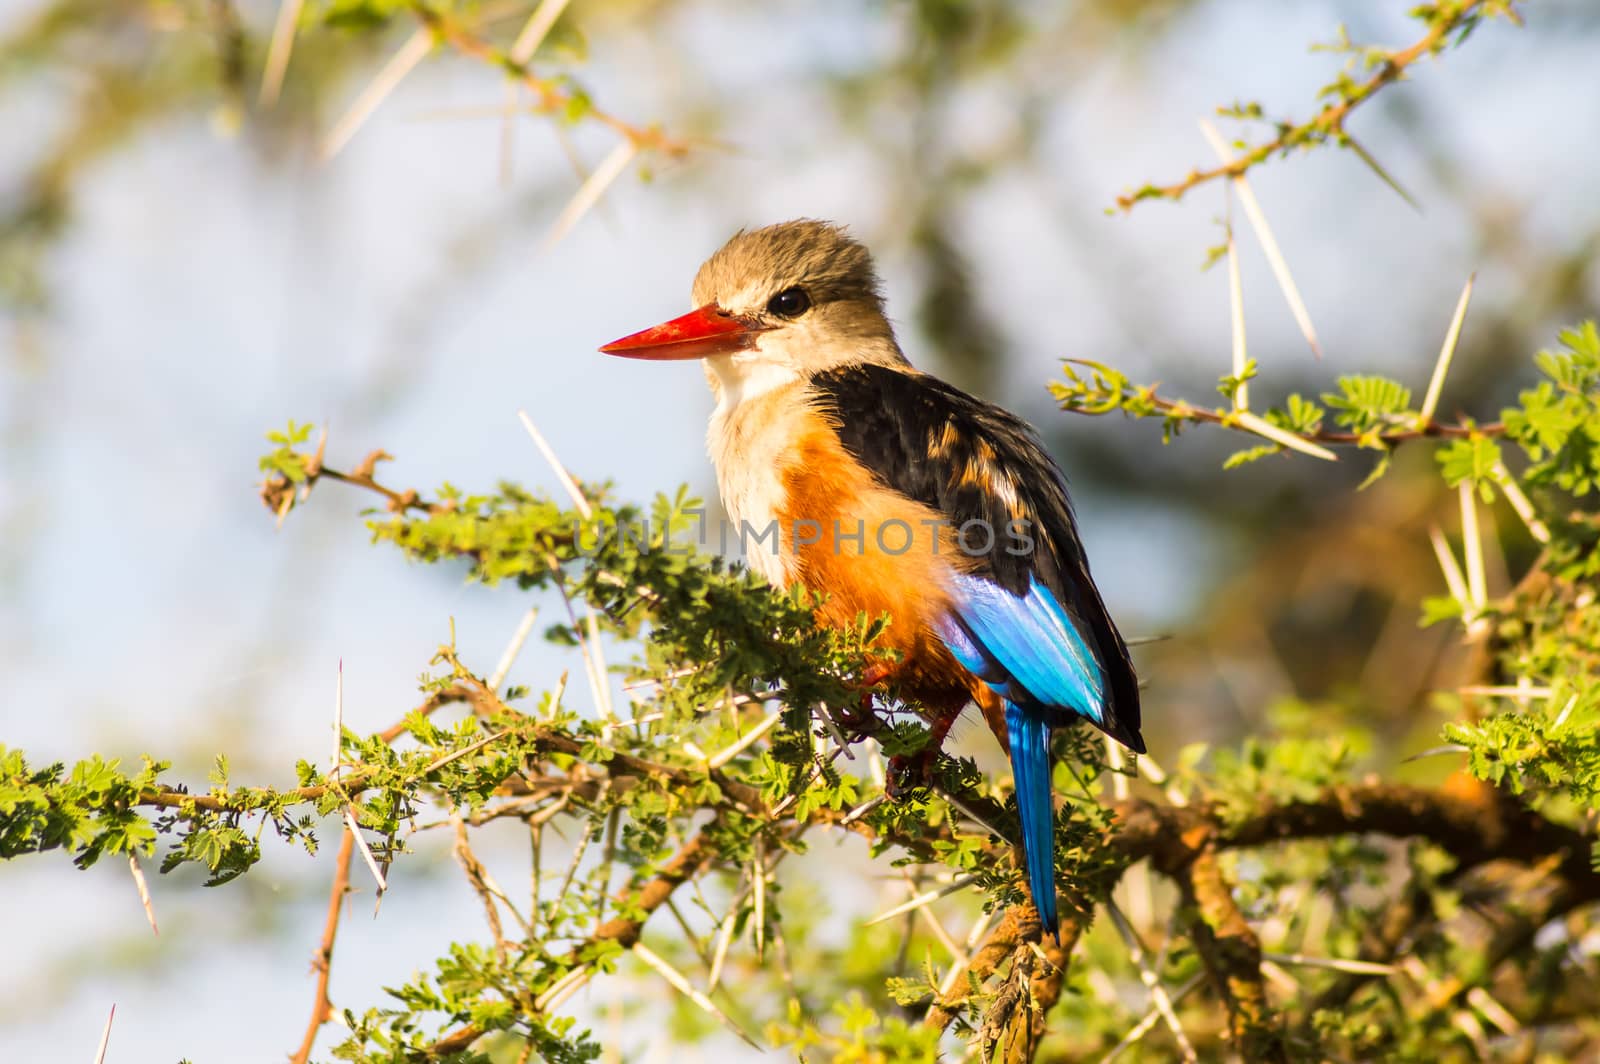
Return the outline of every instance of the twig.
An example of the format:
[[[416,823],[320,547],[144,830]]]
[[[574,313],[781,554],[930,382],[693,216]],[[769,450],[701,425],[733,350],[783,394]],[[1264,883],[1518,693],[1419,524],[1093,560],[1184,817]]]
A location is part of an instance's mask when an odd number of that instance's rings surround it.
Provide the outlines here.
[[[715,1018],[747,1044],[758,1050],[762,1048],[757,1042],[703,993],[693,987],[686,978],[666,961],[640,942],[633,946],[634,954],[661,975],[676,989],[704,1011]]]
[[[1432,545],[1451,596],[1460,604],[1463,614],[1470,620],[1474,612],[1471,596],[1464,576],[1451,548],[1442,531],[1438,526],[1431,526],[1429,532]]]
[[[1387,976],[1397,971],[1393,965],[1350,959],[1314,957],[1298,953],[1282,953],[1262,951],[1263,959],[1279,964],[1326,969],[1352,974]]]
[[[1375,442],[1391,447],[1408,441],[1427,438],[1438,439],[1457,439],[1475,436],[1498,437],[1506,433],[1502,422],[1444,424],[1430,422],[1424,425],[1362,433],[1323,429],[1294,435],[1301,441],[1339,446],[1369,446]],[[1125,383],[1115,396],[1107,396],[1108,401],[1092,408],[1067,406],[1088,413],[1101,413],[1121,407],[1125,401],[1132,400],[1148,404],[1151,410],[1173,421],[1189,421],[1234,428],[1255,415],[1230,409],[1211,409],[1160,396],[1154,386],[1140,387]],[[1092,362],[1080,359],[1064,359],[1070,365],[1085,365],[1097,371],[1103,368]]]
[[[550,902],[546,922],[553,922],[553,916],[570,887],[594,832],[593,820],[585,822],[584,829],[558,889]]]
[[[531,928],[495,881],[472,849],[464,820],[458,814],[451,817],[455,837],[453,851],[470,884],[479,897],[496,949],[503,952],[507,942],[496,902],[501,901],[521,927],[525,935],[531,934]]]
[[[137,857],[136,853],[130,850],[129,855],[130,870],[136,886],[148,922],[154,934],[159,936],[159,930],[147,881]]]
[[[1234,408],[1241,411],[1249,409],[1249,386],[1245,376],[1248,361],[1246,329],[1243,306],[1242,285],[1237,248],[1231,221],[1227,228],[1227,264],[1228,270],[1232,363],[1233,375],[1237,383],[1233,398]]]
[[[1554,689],[1548,686],[1479,684],[1457,686],[1456,693],[1484,697],[1502,697],[1523,699],[1534,698],[1550,698]]]
[[[962,974],[970,969],[973,953],[984,939],[988,931],[994,916],[993,910],[986,910],[981,913],[970,929],[963,945],[963,950],[955,959],[938,988],[938,995],[941,1000],[950,994]]]
[[[770,715],[736,741],[718,752],[705,758],[709,769],[717,769],[726,765],[749,747],[762,738],[782,721],[782,712]]]
[[[1193,1063],[1198,1057],[1177,1016],[1171,998],[1148,960],[1147,951],[1139,937],[1119,908],[1108,899],[1106,909],[1129,954],[1130,959],[1139,972],[1140,979],[1150,996],[1152,1003],[1174,1036],[1183,1060]]]
[[[424,768],[423,775],[428,775],[457,760],[478,752],[484,748],[512,734],[515,729],[507,728],[478,740],[458,750],[438,756]]]
[[[915,895],[907,901],[866,921],[863,926],[871,926],[924,907],[942,898],[965,889],[977,882],[979,877],[972,873],[963,873],[948,883],[928,891]]]
[[[527,62],[520,62],[462,28],[446,13],[416,2],[412,7],[412,14],[425,26],[460,53],[500,69],[530,90],[540,111],[547,114],[559,113],[571,105],[577,94],[565,88],[558,79],[538,77]],[[689,149],[689,143],[669,138],[658,129],[634,126],[599,108],[588,106],[585,112],[587,118],[611,129],[639,149],[659,152],[671,157],[685,155]]]
[[[1162,1011],[1158,1008],[1152,1008],[1145,1015],[1118,1043],[1101,1058],[1099,1064],[1109,1064],[1123,1052],[1143,1039],[1162,1019]],[[1185,999],[1203,982],[1205,977],[1203,972],[1197,972],[1177,988],[1171,995],[1171,1001],[1175,1005]]]
[[[259,106],[264,110],[272,108],[278,100],[294,44],[296,29],[304,0],[282,0],[275,23],[258,97]]]
[[[1307,309],[1281,250],[1247,179],[1242,171],[1231,176],[1234,189],[1298,325],[1315,356],[1320,359],[1323,353]],[[1215,152],[1225,165],[1235,161],[1225,141],[1209,121],[1203,119],[1200,123],[1202,132]],[[1237,270],[1237,262],[1230,258],[1230,270]],[[1232,237],[1230,232],[1230,255],[1232,255]]]
[[[1489,1021],[1506,1034],[1513,1035],[1521,1031],[1523,1027],[1512,1014],[1483,987],[1479,986],[1466,991],[1465,1000]]]
[[[1510,505],[1524,523],[1532,537],[1541,544],[1548,544],[1551,538],[1551,534],[1547,525],[1538,518],[1530,501],[1502,461],[1498,462],[1492,471],[1492,475]]]
[[[727,913],[724,917],[719,928],[707,982],[708,991],[714,991],[718,985],[737,923],[738,911],[754,887],[746,886],[731,902]]]
[[[880,805],[887,799],[886,795],[880,792],[848,812],[841,821],[841,825],[847,825],[853,823]]]
[[[961,948],[933,911],[930,905],[922,905],[916,911],[925,921],[934,935],[951,955],[952,959],[958,961],[965,956],[966,951]],[[918,882],[905,868],[901,868],[900,873],[910,895],[914,898],[919,894]]]
[[[593,970],[586,965],[574,969],[560,979],[535,1000],[535,1011],[547,1012],[557,1007],[589,981]],[[454,1038],[459,1041],[465,1032],[455,1034]],[[468,1029],[475,1039],[478,1032],[474,1029]]]
[[[949,988],[937,998],[927,1013],[925,1025],[943,1031],[954,1020],[970,994],[970,987],[988,978],[1013,952],[1021,937],[1024,914],[1033,912],[1031,904],[1009,906],[1000,922],[981,948],[970,959],[966,966],[952,971],[945,981]]]
[[[510,59],[517,64],[526,64],[532,57],[550,30],[569,4],[569,0],[541,0],[539,6],[531,13],[508,52]],[[507,85],[507,103],[503,117],[501,171],[503,180],[509,183],[511,172],[511,150],[514,131],[513,115],[520,88],[515,82]]]
[[[980,814],[967,803],[943,787],[935,784],[929,788],[972,822],[998,838],[1006,838],[1007,834],[996,825],[993,819]]]
[[[709,972],[710,955],[708,946],[693,929],[675,902],[669,898],[666,903],[666,907],[683,933],[685,937]]]
[[[99,1042],[94,1064],[104,1064],[116,1008],[114,1002],[111,1007]]]
[[[596,920],[603,920],[609,895],[616,853],[616,847],[622,810],[620,806],[612,808],[607,818],[602,857],[598,872],[600,887],[595,913]]]
[[[594,515],[591,505],[580,489],[576,481],[559,459],[548,442],[536,426],[525,410],[518,410],[518,417],[526,431],[557,477],[558,482],[569,497],[584,520],[592,520]]]
[[[336,669],[336,695],[334,712],[332,741],[333,745],[329,776],[330,782],[336,782],[342,765],[343,713],[343,675],[342,658],[339,658]]]
[[[1194,169],[1182,180],[1165,186],[1147,185],[1117,198],[1116,206],[1125,212],[1142,200],[1158,198],[1176,201],[1193,188],[1216,179],[1237,177],[1275,155],[1306,145],[1346,136],[1344,126],[1350,115],[1361,105],[1387,86],[1400,80],[1408,68],[1421,58],[1442,48],[1449,37],[1470,20],[1480,17],[1483,0],[1474,0],[1454,10],[1444,9],[1422,37],[1405,49],[1389,53],[1377,66],[1371,77],[1343,94],[1339,99],[1323,108],[1315,117],[1300,125],[1281,123],[1279,135],[1269,141],[1250,148],[1244,155],[1211,169]]]
[[[323,162],[329,161],[342,150],[381,103],[428,54],[434,46],[435,34],[425,25],[417,28],[360,94],[322,143],[318,153]]]
[[[1431,422],[1442,392],[1442,388],[1456,349],[1472,293],[1475,279],[1475,273],[1470,275],[1461,293],[1426,392],[1425,398],[1419,412],[1420,421],[1424,423]]]
[[[335,862],[335,868],[321,940],[312,964],[317,976],[313,1008],[301,1045],[291,1057],[291,1064],[307,1064],[318,1032],[323,1024],[332,1016],[333,1007],[328,995],[328,987],[331,975],[331,962],[344,898],[349,886],[349,873],[354,850],[354,836],[347,831],[344,835]]]
[[[762,838],[758,835],[754,840],[750,876],[753,889],[753,906],[752,919],[754,944],[758,960],[764,959],[764,942],[766,918],[765,904],[767,877],[767,869],[764,857]]]
[[[1474,615],[1481,613],[1487,600],[1483,545],[1479,527],[1476,500],[1476,486],[1469,480],[1463,480],[1458,487],[1462,522],[1463,545],[1469,600]]]
[[[520,653],[537,620],[538,608],[533,606],[524,615],[487,682],[489,688],[497,690],[501,687]]]
[[[381,867],[375,858],[368,844],[362,835],[355,807],[353,804],[347,806],[344,814],[348,837],[352,837],[377,885],[377,892],[380,897],[387,890],[386,878]]]
[[[594,642],[590,638],[590,630],[586,626],[583,635],[577,637],[596,713],[610,722],[616,719],[611,707],[608,683],[600,671],[600,663],[596,660]],[[559,562],[553,554],[546,557],[554,583],[561,598],[573,632],[577,633],[580,626]]]
[[[1248,410],[1238,410],[1231,415],[1231,419],[1248,430],[1293,450],[1327,461],[1338,461],[1338,456],[1330,450],[1311,442],[1305,437],[1281,428]]]
[[[582,184],[560,213],[543,242],[543,247],[547,249],[560,242],[596,203],[615,180],[620,177],[639,152],[639,145],[631,139],[624,139],[618,143]]]

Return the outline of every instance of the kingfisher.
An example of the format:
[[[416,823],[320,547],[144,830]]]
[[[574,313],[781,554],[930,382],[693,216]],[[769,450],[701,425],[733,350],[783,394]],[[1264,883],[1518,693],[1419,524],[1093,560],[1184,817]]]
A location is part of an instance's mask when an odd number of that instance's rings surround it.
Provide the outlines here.
[[[707,437],[722,502],[745,542],[748,563],[775,587],[803,586],[819,594],[818,622],[852,627],[860,615],[891,618],[880,644],[890,652],[862,678],[869,687],[889,681],[930,723],[926,754],[938,749],[960,712],[974,703],[1010,755],[1028,888],[1044,928],[1059,941],[1051,745],[1052,730],[1083,719],[1141,754],[1139,685],[1128,651],[1091,575],[1062,472],[1024,420],[911,366],[896,340],[870,253],[839,224],[802,219],[737,233],[699,268],[687,314],[607,344],[600,351],[639,360],[701,360],[715,400]]]

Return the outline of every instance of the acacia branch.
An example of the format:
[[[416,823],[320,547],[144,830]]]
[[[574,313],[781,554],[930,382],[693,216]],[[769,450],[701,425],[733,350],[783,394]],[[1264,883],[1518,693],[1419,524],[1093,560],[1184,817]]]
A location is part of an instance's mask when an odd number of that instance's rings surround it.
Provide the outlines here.
[[[717,855],[716,848],[703,829],[660,868],[654,876],[634,892],[622,891],[614,899],[614,908],[625,911],[636,910],[641,914],[635,917],[615,918],[598,925],[588,938],[569,952],[568,961],[576,970],[594,963],[583,959],[585,953],[594,953],[593,946],[613,940],[627,950],[638,942],[648,918],[664,906],[677,888],[699,874]],[[433,1061],[463,1051],[486,1032],[476,1024],[467,1024],[412,1055],[417,1061]]]
[[[659,128],[633,125],[578,98],[574,92],[564,89],[556,79],[540,77],[533,69],[530,62],[519,59],[466,30],[445,14],[423,3],[412,3],[412,13],[434,36],[462,54],[498,68],[530,90],[535,96],[539,110],[547,114],[561,114],[581,105],[583,115],[610,128],[639,150],[653,150],[671,157],[681,157],[691,149],[688,143],[667,137]]]
[[[931,1005],[925,1019],[928,1026],[943,1030],[959,1015],[975,984],[981,984],[1010,956],[1021,939],[1025,923],[1037,924],[1030,904],[1010,905],[983,946],[973,955],[949,992]]]
[[[505,731],[504,736],[516,735],[530,743],[537,757],[560,754],[582,759],[588,748],[587,742],[565,732],[537,723],[509,708],[479,679],[467,675],[463,681],[434,693],[418,710],[428,713],[448,703],[467,702],[485,711],[522,717],[522,721]],[[747,812],[760,812],[766,808],[759,789],[732,779],[718,769],[701,774],[688,770],[613,750],[602,768],[612,778],[652,779],[675,786],[698,786],[708,778],[722,793],[727,804]],[[260,791],[243,791],[225,795],[194,794],[166,787],[142,792],[137,804],[160,808],[191,808],[217,813],[249,813],[262,807]],[[294,804],[318,801],[337,789],[340,796],[355,797],[372,785],[373,770],[357,769],[341,777],[337,784],[318,784],[282,791],[265,791],[267,799]],[[406,731],[403,721],[380,733],[389,742]]]
[[[1555,823],[1499,791],[1484,786],[1470,791],[1434,790],[1402,784],[1364,783],[1329,786],[1316,800],[1285,802],[1266,797],[1249,815],[1224,821],[1219,810],[1202,807],[1169,807],[1138,799],[1117,805],[1119,831],[1111,844],[1131,861],[1149,857],[1159,866],[1175,868],[1192,859],[1211,837],[1219,849],[1256,847],[1282,841],[1371,833],[1398,838],[1423,837],[1469,865],[1502,859],[1532,864],[1555,856],[1558,870],[1587,898],[1600,898],[1600,873],[1589,862],[1589,841],[1578,830]]]
[[[1421,38],[1406,48],[1387,53],[1377,63],[1377,70],[1365,81],[1343,90],[1337,99],[1301,125],[1282,123],[1276,138],[1251,148],[1233,160],[1208,169],[1195,169],[1179,181],[1165,185],[1148,184],[1116,198],[1117,208],[1126,212],[1145,199],[1164,199],[1176,202],[1195,187],[1218,179],[1237,178],[1277,154],[1333,140],[1348,140],[1344,127],[1350,115],[1384,88],[1401,80],[1409,67],[1422,58],[1444,49],[1449,37],[1484,16],[1487,0],[1469,0],[1454,9],[1441,11]]]
[[[381,449],[372,451],[351,471],[345,472],[326,466],[323,459],[327,437],[324,433],[314,453],[307,455],[295,453],[304,475],[298,481],[276,471],[262,482],[259,495],[267,508],[280,517],[293,507],[297,493],[302,499],[306,497],[319,479],[326,478],[367,490],[383,497],[388,511],[401,514],[414,510],[436,515],[448,512],[453,508],[451,503],[425,501],[415,489],[396,490],[377,481],[375,477],[377,462],[390,460],[392,456]]]
[[[1223,873],[1214,844],[1208,843],[1189,861],[1169,872],[1178,884],[1186,906],[1194,911],[1189,923],[1191,938],[1217,994],[1227,1011],[1229,1035],[1236,1049],[1246,1061],[1287,1061],[1282,1031],[1269,1012],[1261,970],[1260,942],[1233,898],[1232,887]]]
[[[1109,387],[1088,394],[1097,401],[1093,407],[1079,401],[1079,393],[1071,393],[1063,402],[1063,408],[1078,413],[1101,414],[1120,409],[1138,416],[1163,416],[1171,421],[1211,424],[1257,435],[1240,424],[1238,411],[1197,406],[1183,400],[1168,399],[1157,394],[1155,386],[1137,387],[1124,384],[1113,393]],[[1501,437],[1507,430],[1503,422],[1442,424],[1430,418],[1407,427],[1397,427],[1360,433],[1319,428],[1310,432],[1292,432],[1296,436],[1308,442],[1338,446],[1392,446],[1419,439],[1460,439],[1474,436]],[[1129,403],[1148,404],[1148,410],[1129,410]],[[1099,368],[1096,364],[1069,358],[1072,363]]]
[[[1264,1000],[1259,987],[1259,949],[1216,864],[1217,851],[1356,834],[1379,834],[1397,838],[1423,838],[1452,854],[1463,867],[1501,859],[1530,864],[1553,859],[1572,889],[1567,909],[1586,900],[1600,900],[1600,874],[1589,864],[1589,843],[1579,831],[1553,822],[1489,787],[1470,792],[1438,791],[1398,784],[1363,783],[1329,787],[1315,800],[1284,803],[1268,797],[1246,816],[1225,819],[1217,807],[1174,807],[1136,798],[1115,805],[1117,829],[1109,844],[1129,865],[1144,858],[1177,882],[1206,920],[1196,936],[1209,935],[1214,948],[1208,964],[1234,983],[1226,990],[1244,1010],[1241,1029],[1252,1045],[1274,1046],[1279,1035],[1265,1023]],[[980,984],[994,974],[1035,925],[1031,905],[1012,906],[949,992],[930,1006],[924,1022],[942,1030],[956,1019],[976,982]]]
[[[354,832],[346,827],[338,852],[322,937],[313,964],[317,977],[313,1008],[301,1045],[291,1057],[291,1064],[307,1064],[319,1029],[332,1017],[333,1007],[327,991],[331,976],[331,962],[342,909],[342,904],[349,885],[349,875],[354,849]]]

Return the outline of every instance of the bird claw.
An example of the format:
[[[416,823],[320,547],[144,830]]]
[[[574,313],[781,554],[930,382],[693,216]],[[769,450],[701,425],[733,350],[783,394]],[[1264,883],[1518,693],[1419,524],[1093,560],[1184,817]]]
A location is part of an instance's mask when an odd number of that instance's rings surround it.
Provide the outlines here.
[[[899,802],[909,799],[917,790],[927,787],[931,780],[936,749],[927,748],[912,754],[899,754],[889,757],[885,777],[885,793],[892,801]]]
[[[876,717],[871,691],[863,691],[859,703],[839,710],[836,715],[836,721],[844,731],[858,735],[869,734],[876,722]]]

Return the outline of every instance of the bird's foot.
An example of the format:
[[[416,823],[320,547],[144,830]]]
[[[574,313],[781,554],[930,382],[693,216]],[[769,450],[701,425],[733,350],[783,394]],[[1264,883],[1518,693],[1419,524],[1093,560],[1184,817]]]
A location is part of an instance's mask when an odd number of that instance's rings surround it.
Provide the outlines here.
[[[893,665],[878,663],[867,667],[854,685],[859,691],[859,700],[856,705],[842,709],[836,719],[842,729],[860,735],[866,735],[874,731],[878,722],[874,702],[874,690],[893,674]]]
[[[930,782],[938,747],[932,744],[914,753],[893,755],[888,760],[885,776],[885,794],[893,801],[899,802],[908,799],[916,791],[927,786]]]
[[[848,703],[836,712],[836,721],[842,730],[853,735],[865,735],[870,733],[877,722],[872,691],[864,688],[860,694],[859,701],[855,703]]]

